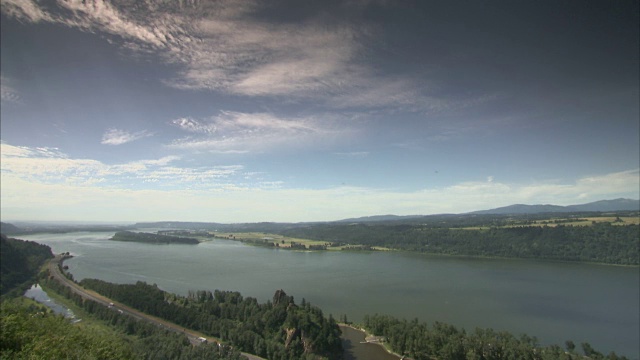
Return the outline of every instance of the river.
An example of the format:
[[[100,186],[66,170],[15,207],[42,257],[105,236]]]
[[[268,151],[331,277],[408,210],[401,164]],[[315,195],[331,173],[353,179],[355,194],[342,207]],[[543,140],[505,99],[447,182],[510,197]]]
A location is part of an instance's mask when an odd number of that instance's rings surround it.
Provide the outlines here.
[[[185,295],[188,290],[208,289],[235,290],[264,302],[270,299],[277,289],[283,289],[299,303],[303,298],[337,318],[344,314],[351,321],[360,322],[365,314],[383,313],[403,318],[445,322],[471,330],[478,327],[509,331],[517,335],[523,333],[537,337],[541,344],[564,344],[565,340],[572,340],[577,344],[588,342],[597,350],[606,354],[611,351],[635,359],[639,359],[640,319],[640,274],[638,268],[586,264],[520,260],[458,258],[394,252],[303,252],[249,246],[238,242],[218,239],[196,245],[158,245],[109,241],[113,233],[79,233],[27,235],[20,238],[49,245],[57,253],[70,251],[75,257],[64,262],[76,279],[95,278],[117,283],[131,283],[139,281],[155,284],[167,291]]]

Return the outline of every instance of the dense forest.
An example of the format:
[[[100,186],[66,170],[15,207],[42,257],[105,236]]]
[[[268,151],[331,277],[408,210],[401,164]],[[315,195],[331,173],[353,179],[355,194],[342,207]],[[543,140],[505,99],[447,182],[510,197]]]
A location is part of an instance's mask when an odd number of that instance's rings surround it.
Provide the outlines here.
[[[580,261],[632,265],[639,265],[640,225],[613,225],[609,223],[598,223],[588,226],[575,226],[559,224],[555,226],[492,227],[485,229],[453,228],[411,224],[389,225],[390,224],[322,224],[280,231],[282,235],[344,244],[359,245],[370,247],[376,246],[416,252],[453,255],[548,259],[570,261]]]
[[[13,290],[21,294],[25,290],[33,284],[40,268],[45,261],[53,257],[51,250],[48,246],[29,241],[25,241],[6,237],[5,235],[0,235],[0,295],[4,295]]]
[[[0,339],[0,359],[90,359],[133,359],[133,354],[130,348],[116,335],[86,331],[83,327],[75,326],[62,316],[57,316],[48,311],[46,307],[29,302],[23,299],[17,299],[10,301],[2,302],[2,335]]]
[[[241,359],[239,351],[227,345],[205,344],[198,346],[193,346],[184,334],[176,333],[159,327],[146,321],[139,320],[93,301],[82,298],[54,280],[44,280],[45,286],[68,298],[92,317],[99,320],[113,330],[117,336],[114,347],[123,349],[117,354],[122,354],[122,357],[113,357],[107,356],[101,358],[108,359],[116,358],[121,359],[211,359],[234,360]],[[102,345],[102,339],[94,338],[96,345],[91,341],[86,341],[89,348]],[[100,334],[96,334],[89,329],[88,336],[101,336]],[[76,325],[82,327],[82,322]]]
[[[54,314],[44,306],[37,305],[25,299],[13,299],[2,303],[2,335],[0,339],[0,358],[5,359],[103,359],[107,360],[130,359],[175,359],[179,360],[204,359],[240,360],[240,353],[228,346],[207,345],[193,346],[184,335],[165,330],[144,321],[140,321],[107,308],[90,300],[84,300],[67,292],[70,298],[87,313],[104,324],[106,328],[79,323],[74,325],[66,318]]]
[[[174,243],[181,244],[198,244],[199,242],[197,239],[193,238],[157,234],[142,232],[120,231],[115,233],[113,237],[109,240],[120,241],[137,242],[157,244],[170,244]]]
[[[619,356],[612,352],[606,356],[597,351],[588,343],[581,344],[584,357],[576,351],[576,345],[571,341],[565,341],[566,350],[557,345],[543,347],[539,345],[536,338],[525,335],[517,337],[507,332],[497,332],[491,329],[477,329],[470,333],[447,324],[436,322],[430,327],[425,323],[420,323],[417,319],[412,321],[400,320],[389,316],[377,315],[364,317],[364,327],[375,335],[384,337],[388,345],[394,352],[406,355],[415,360],[445,359],[454,360],[538,360],[605,359],[627,359],[623,356]]]
[[[300,305],[295,304],[293,297],[280,290],[275,293],[272,301],[260,305],[255,298],[244,298],[239,292],[219,291],[202,291],[190,292],[188,296],[184,297],[162,291],[157,286],[139,282],[135,284],[118,285],[94,279],[83,279],[80,284],[103,295],[144,312],[223,340],[244,351],[271,359],[294,359],[324,357],[331,359],[340,358],[342,353],[339,327],[332,317],[325,318],[320,309],[303,300]]]

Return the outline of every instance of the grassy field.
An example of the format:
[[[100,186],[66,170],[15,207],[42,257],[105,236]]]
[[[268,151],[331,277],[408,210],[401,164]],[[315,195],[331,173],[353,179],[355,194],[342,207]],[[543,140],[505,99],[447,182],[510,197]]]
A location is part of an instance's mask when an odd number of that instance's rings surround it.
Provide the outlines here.
[[[311,246],[322,246],[326,245],[326,251],[357,250],[363,247],[359,245],[353,246],[331,246],[332,242],[289,237],[282,235],[258,232],[236,233],[230,233],[214,232],[215,238],[219,238],[245,242],[249,244],[254,244],[258,245],[262,244],[273,243],[278,244],[278,248],[291,249],[293,244],[304,245],[307,249]],[[390,249],[382,247],[373,247],[372,250],[383,251],[389,251]],[[204,239],[211,240],[206,238],[201,238]]]
[[[615,226],[628,225],[640,225],[640,217],[625,217],[604,216],[600,217],[569,218],[557,217],[541,220],[536,220],[530,223],[524,223],[520,221],[516,221],[512,224],[497,227],[502,228],[508,228],[534,226],[545,226],[554,227],[559,225],[568,226],[590,226],[599,223],[610,223]],[[485,226],[464,227],[459,229],[474,230],[479,230],[488,229],[496,226],[490,226]]]

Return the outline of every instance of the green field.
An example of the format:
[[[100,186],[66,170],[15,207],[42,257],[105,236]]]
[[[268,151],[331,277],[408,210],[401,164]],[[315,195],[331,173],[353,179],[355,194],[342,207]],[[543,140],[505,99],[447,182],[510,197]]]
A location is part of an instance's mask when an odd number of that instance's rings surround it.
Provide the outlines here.
[[[559,225],[566,226],[591,226],[598,223],[610,223],[615,226],[628,225],[640,225],[640,217],[628,216],[624,217],[608,216],[602,216],[600,217],[583,217],[579,218],[559,217],[551,217],[547,219],[542,219],[527,221],[515,220],[508,224],[500,226],[488,225],[474,226],[458,228],[458,229],[479,230],[488,229],[492,227],[497,228],[509,228],[529,226],[544,226],[555,227]]]
[[[244,242],[250,244],[268,246],[269,243],[276,244],[278,248],[288,249],[292,249],[292,243],[294,250],[304,250],[299,246],[304,246],[307,250],[314,246],[326,246],[326,251],[357,250],[365,249],[362,245],[347,245],[333,246],[333,242],[305,239],[285,236],[276,234],[257,232],[226,233],[224,232],[212,232],[211,234],[215,235],[215,238],[219,238]],[[383,251],[390,251],[391,249],[380,247],[371,247],[370,250]]]

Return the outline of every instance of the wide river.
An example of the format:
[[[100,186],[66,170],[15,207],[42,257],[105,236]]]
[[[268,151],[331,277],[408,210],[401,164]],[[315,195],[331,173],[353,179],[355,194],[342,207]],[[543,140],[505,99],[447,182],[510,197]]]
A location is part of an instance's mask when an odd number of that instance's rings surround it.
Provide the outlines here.
[[[27,235],[20,238],[49,245],[55,253],[71,252],[75,257],[65,262],[76,279],[95,278],[116,283],[131,283],[139,281],[156,284],[164,290],[184,295],[189,290],[235,290],[264,302],[271,299],[276,289],[283,289],[299,303],[303,298],[337,318],[345,313],[350,321],[361,321],[365,314],[381,313],[403,318],[445,322],[471,330],[480,327],[536,336],[542,344],[564,345],[565,340],[572,340],[578,345],[587,341],[597,350],[606,354],[611,351],[635,359],[640,358],[640,273],[638,268],[540,261],[454,258],[395,252],[303,252],[255,247],[228,240],[214,240],[196,245],[158,245],[109,241],[114,232]]]

